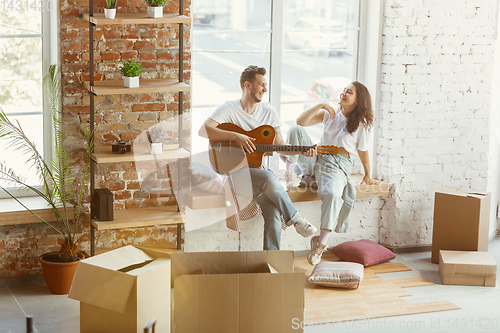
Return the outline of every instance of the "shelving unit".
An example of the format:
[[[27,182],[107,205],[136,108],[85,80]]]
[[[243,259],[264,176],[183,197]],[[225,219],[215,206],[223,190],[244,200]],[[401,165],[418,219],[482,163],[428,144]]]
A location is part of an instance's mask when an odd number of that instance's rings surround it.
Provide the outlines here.
[[[95,172],[96,164],[116,163],[138,161],[160,161],[176,159],[178,170],[178,187],[182,182],[182,159],[190,156],[189,152],[182,147],[183,101],[183,92],[189,92],[191,87],[183,82],[183,65],[184,51],[183,41],[184,37],[182,25],[191,23],[191,18],[183,15],[184,9],[183,0],[179,0],[179,14],[173,13],[164,13],[163,18],[148,18],[145,12],[133,13],[118,13],[114,19],[106,19],[103,13],[93,13],[94,6],[93,0],[89,0],[89,13],[83,15],[84,20],[89,21],[89,51],[90,81],[82,83],[90,92],[90,129],[94,131],[95,96],[104,95],[152,93],[171,92],[178,92],[179,96],[178,149],[164,151],[162,155],[150,155],[149,150],[149,145],[133,145],[131,153],[123,154],[111,153],[111,146],[96,146],[93,154],[90,173],[91,183],[91,197],[93,197],[95,188]],[[139,88],[126,88],[121,80],[115,80],[94,82],[94,27],[105,25],[129,25],[133,24],[178,24],[179,30],[179,79],[168,78],[160,79],[141,79]],[[181,245],[181,225],[188,219],[179,209],[183,204],[179,195],[176,205],[156,207],[114,210],[114,221],[99,221],[92,218],[90,231],[91,235],[91,255],[95,256],[95,231],[145,227],[157,225],[177,225],[177,249],[172,251],[180,251]]]

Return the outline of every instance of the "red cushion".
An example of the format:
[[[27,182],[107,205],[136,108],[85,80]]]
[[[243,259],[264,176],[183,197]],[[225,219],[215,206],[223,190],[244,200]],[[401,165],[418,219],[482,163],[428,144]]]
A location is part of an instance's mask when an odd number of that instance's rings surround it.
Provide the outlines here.
[[[376,243],[370,240],[362,239],[363,240],[345,242],[331,248],[330,251],[338,257],[343,260],[362,264],[366,267],[394,259],[397,256],[393,252],[383,246]]]

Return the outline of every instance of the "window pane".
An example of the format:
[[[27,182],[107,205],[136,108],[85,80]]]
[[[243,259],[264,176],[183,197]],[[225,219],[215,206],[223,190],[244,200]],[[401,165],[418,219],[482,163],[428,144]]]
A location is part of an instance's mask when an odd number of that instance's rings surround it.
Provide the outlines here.
[[[42,12],[39,5],[43,2],[39,0],[34,2],[32,0],[28,2],[27,1],[9,0],[2,1],[0,8],[0,35],[35,34],[42,34],[42,28],[41,22]],[[44,9],[45,11],[47,5],[45,1],[43,1]]]
[[[27,183],[31,185],[40,185],[37,177],[35,168],[30,168],[31,164],[27,164],[26,162],[29,157],[28,155],[23,155],[22,151],[15,150],[12,148],[8,148],[9,145],[7,140],[0,140],[0,150],[2,153],[0,161],[15,172],[19,176],[24,177]],[[42,113],[38,115],[16,116],[10,116],[9,119],[16,125],[16,119],[20,123],[23,130],[27,135],[30,140],[34,143],[39,153],[43,155],[43,133],[42,129],[43,119]],[[5,183],[0,181],[0,184],[5,187],[11,187],[14,185]]]
[[[0,66],[0,104],[6,113],[19,112],[42,112],[43,108],[42,103],[42,38],[36,37],[28,38],[0,38],[0,58],[6,60],[7,66]]]
[[[355,79],[357,50],[357,39],[359,28],[357,10],[357,0],[317,0],[313,1],[293,0],[284,0],[282,74],[281,117],[284,124],[293,123],[300,113],[319,102],[329,102],[332,106],[336,106],[339,96],[346,84]]]
[[[269,68],[271,0],[193,0],[192,5],[193,24],[192,37],[193,44],[192,51],[192,73],[193,107],[210,105],[214,108],[225,101],[237,99],[241,96],[241,89],[239,85],[239,77],[243,69],[251,64]]]

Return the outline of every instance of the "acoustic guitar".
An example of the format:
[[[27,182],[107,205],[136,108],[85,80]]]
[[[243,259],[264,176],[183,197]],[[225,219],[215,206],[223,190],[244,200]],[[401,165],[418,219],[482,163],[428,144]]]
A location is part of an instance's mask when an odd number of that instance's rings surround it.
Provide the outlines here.
[[[256,139],[254,142],[256,149],[253,153],[246,153],[236,145],[235,141],[225,140],[209,140],[209,156],[210,162],[215,171],[220,174],[226,174],[247,165],[252,167],[259,168],[262,164],[262,159],[265,153],[280,151],[298,151],[303,152],[312,148],[316,149],[318,154],[325,154],[334,155],[338,154],[338,147],[334,146],[309,146],[287,145],[275,145],[273,144],[276,133],[275,129],[269,125],[262,125],[250,131],[245,131],[235,124],[227,123],[222,123],[217,126],[217,128],[238,133],[243,134]]]

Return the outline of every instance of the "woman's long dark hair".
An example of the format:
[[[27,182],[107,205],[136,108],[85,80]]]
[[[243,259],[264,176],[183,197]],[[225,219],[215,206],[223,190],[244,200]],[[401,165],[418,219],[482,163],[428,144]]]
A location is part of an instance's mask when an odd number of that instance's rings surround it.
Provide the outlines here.
[[[361,123],[366,129],[370,129],[373,124],[374,117],[372,108],[371,103],[371,98],[368,89],[361,83],[357,81],[353,81],[352,83],[356,89],[356,99],[357,103],[353,111],[348,116],[346,125],[346,129],[350,134],[355,132],[358,128]]]

